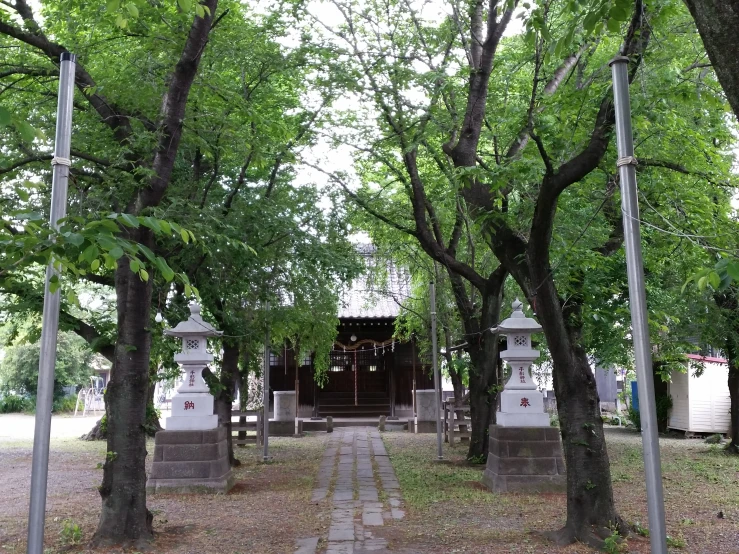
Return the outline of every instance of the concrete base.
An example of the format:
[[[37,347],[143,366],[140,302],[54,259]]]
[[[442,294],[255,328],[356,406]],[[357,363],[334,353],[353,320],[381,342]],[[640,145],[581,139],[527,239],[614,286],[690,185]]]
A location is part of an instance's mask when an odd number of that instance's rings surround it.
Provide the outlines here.
[[[161,431],[156,434],[152,469],[146,484],[147,493],[151,494],[164,492],[183,493],[225,493],[233,487],[234,480],[229,463],[225,427],[220,427],[212,430]]]
[[[415,423],[414,430],[416,434],[434,433],[438,432],[437,431],[436,421],[418,421],[418,419]]]
[[[268,430],[269,428],[269,436],[293,436],[295,433],[295,421],[280,421],[270,420]]]
[[[491,424],[489,434],[489,453],[486,467],[481,482],[493,492],[566,492],[566,475],[561,446],[559,429],[552,427],[504,427]]]
[[[527,413],[523,414],[519,413],[496,412],[496,421],[498,426],[505,427],[546,427],[550,425],[550,418],[548,414],[544,412],[534,413]]]

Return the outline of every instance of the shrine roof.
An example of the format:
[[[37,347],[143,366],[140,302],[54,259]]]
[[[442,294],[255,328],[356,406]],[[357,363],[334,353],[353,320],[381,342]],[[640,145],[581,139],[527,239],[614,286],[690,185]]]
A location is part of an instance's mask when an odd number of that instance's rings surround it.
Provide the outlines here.
[[[358,253],[362,256],[366,271],[344,289],[340,297],[338,314],[339,318],[372,319],[395,318],[400,314],[400,303],[410,295],[410,275],[403,268],[399,268],[391,261],[378,257],[374,246],[367,244],[362,244],[357,246]]]

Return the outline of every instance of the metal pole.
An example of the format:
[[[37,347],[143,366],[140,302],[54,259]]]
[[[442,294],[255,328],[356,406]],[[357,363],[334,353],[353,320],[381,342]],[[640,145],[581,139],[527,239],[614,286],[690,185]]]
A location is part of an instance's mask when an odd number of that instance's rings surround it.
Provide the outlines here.
[[[51,258],[46,272],[36,409],[28,529],[28,554],[43,554],[43,549],[50,434],[59,315],[60,293],[59,289],[52,293],[50,289],[50,280],[58,273],[54,267],[55,260]],[[59,227],[58,220],[64,218],[66,213],[72,114],[76,61],[76,55],[65,52],[60,55],[60,75],[54,157],[52,161],[53,172],[50,217],[50,227],[56,231]]]
[[[437,460],[443,460],[441,410],[440,404],[441,390],[441,383],[438,364],[438,355],[436,315],[436,302],[435,283],[431,281],[430,286],[431,322],[432,346],[432,363],[434,376],[436,416],[437,440]]]
[[[270,332],[269,323],[267,320],[266,325],[264,351],[264,368],[263,372],[264,376],[263,395],[264,414],[263,419],[263,461],[268,461],[272,459],[269,453],[269,391],[270,369],[270,358],[271,354],[270,341]],[[266,314],[269,314],[269,301],[266,304]]]
[[[654,387],[641,247],[639,215],[631,118],[627,69],[629,61],[628,57],[618,56],[611,61],[615,110],[619,173],[621,185],[622,211],[633,338],[642,427],[643,456],[645,468],[651,550],[653,554],[667,554],[665,516]]]

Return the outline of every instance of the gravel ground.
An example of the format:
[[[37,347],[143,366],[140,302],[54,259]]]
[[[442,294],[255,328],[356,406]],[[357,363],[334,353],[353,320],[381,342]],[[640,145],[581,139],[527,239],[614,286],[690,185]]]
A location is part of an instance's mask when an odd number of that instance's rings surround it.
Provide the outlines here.
[[[406,518],[385,528],[390,552],[420,551],[426,554],[471,553],[590,553],[582,544],[558,549],[542,539],[537,532],[557,528],[565,522],[566,502],[564,495],[493,495],[479,485],[482,468],[464,463],[465,445],[445,449],[448,464],[435,463],[435,436],[392,432],[383,435],[403,493]],[[274,438],[269,440],[275,463],[260,464],[261,452],[252,447],[236,450],[244,465],[235,470],[237,487],[227,496],[159,495],[149,498],[157,536],[151,551],[163,554],[293,554],[297,538],[325,535],[331,519],[324,506],[309,501],[328,435],[318,434],[299,438]],[[722,451],[699,440],[661,438],[668,533],[674,540],[671,552],[725,554],[739,552],[739,457],[726,456]],[[101,504],[97,489],[103,474],[96,466],[105,457],[105,443],[80,441],[75,438],[90,428],[97,418],[53,418],[46,537],[47,554],[93,552],[83,547],[94,533]],[[0,504],[0,554],[24,552],[33,427],[33,416],[0,416],[0,483],[4,484]],[[640,436],[633,431],[613,428],[606,430],[617,508],[626,521],[646,526],[646,504]],[[649,540],[633,533],[622,552],[649,553]],[[63,538],[63,529],[73,524],[81,526],[77,545]]]
[[[405,435],[387,432],[383,436],[399,480],[406,507],[406,519],[394,528],[393,546],[397,548],[422,545],[426,553],[584,553],[593,551],[578,544],[559,549],[540,537],[539,532],[556,529],[564,525],[566,514],[566,498],[564,494],[531,495],[527,494],[494,495],[479,486],[483,467],[465,465],[466,446],[445,447],[446,465],[434,462],[436,444],[434,435]],[[671,540],[670,552],[697,554],[739,554],[739,457],[725,455],[719,448],[707,445],[703,441],[663,437],[660,441],[664,479],[667,527]],[[606,434],[612,470],[614,492],[619,513],[630,523],[647,527],[646,497],[640,434],[626,429],[608,428]],[[633,532],[621,551],[631,553],[650,553],[649,539]]]
[[[237,484],[228,495],[156,495],[149,498],[148,507],[154,514],[156,538],[151,551],[160,554],[276,554],[293,553],[296,538],[323,535],[329,521],[312,508],[310,500],[314,481],[325,445],[326,434],[298,438],[270,438],[270,449],[275,461],[268,464],[260,464],[262,450],[252,446],[237,449],[237,457],[243,461],[242,466],[234,470]],[[75,439],[94,424],[94,417],[84,426],[79,422],[57,422],[55,417],[53,428],[61,423],[62,432],[52,435],[45,541],[45,554],[118,552],[109,550],[92,551],[85,548],[97,525],[101,502],[97,489],[102,479],[102,471],[96,467],[105,458],[105,443],[80,441]],[[7,426],[22,421],[24,416],[0,416],[0,430],[9,438],[0,443],[0,481],[3,485],[3,494],[0,500],[0,554],[25,552],[26,528],[32,447],[28,432],[21,441],[17,429],[8,431]],[[81,526],[81,535],[74,545],[63,538],[63,529],[74,524]],[[149,441],[146,449],[153,453],[153,441]],[[34,433],[31,417],[30,436]],[[148,456],[147,470],[152,462]]]

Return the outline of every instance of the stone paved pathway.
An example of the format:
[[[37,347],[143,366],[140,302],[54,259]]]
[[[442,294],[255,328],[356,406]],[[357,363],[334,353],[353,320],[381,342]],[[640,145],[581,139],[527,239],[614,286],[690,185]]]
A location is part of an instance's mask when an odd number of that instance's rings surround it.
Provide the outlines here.
[[[360,427],[337,428],[330,439],[319,470],[317,484],[311,501],[320,502],[330,498],[331,512],[331,522],[327,538],[328,544],[325,554],[355,554],[388,552],[386,539],[374,536],[373,530],[392,519],[402,519],[404,515],[398,482],[378,431],[372,428]],[[319,537],[298,540],[296,554],[316,554]],[[380,490],[385,492],[387,505],[380,501]]]

